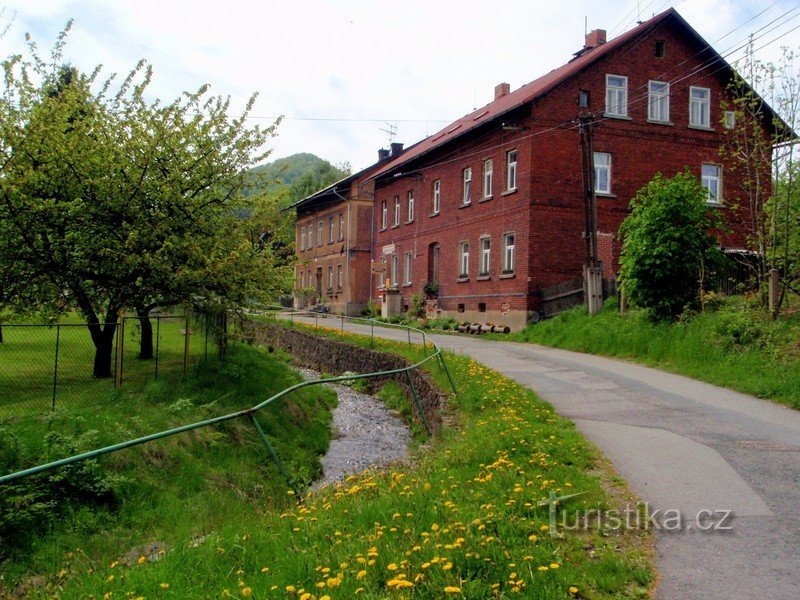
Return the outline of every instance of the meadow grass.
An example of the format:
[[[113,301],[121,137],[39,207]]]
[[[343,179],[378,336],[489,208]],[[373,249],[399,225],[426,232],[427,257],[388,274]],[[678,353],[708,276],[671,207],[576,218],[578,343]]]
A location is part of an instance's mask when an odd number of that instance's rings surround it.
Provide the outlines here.
[[[126,319],[123,350],[123,381],[121,390],[115,390],[113,379],[95,379],[92,375],[94,348],[87,328],[76,315],[66,315],[60,322],[55,407],[65,409],[93,406],[112,401],[121,395],[138,395],[149,382],[155,379],[155,361],[138,359],[140,332],[138,320]],[[56,347],[57,327],[48,325],[32,327],[14,323],[2,324],[4,341],[0,345],[0,418],[16,418],[45,413],[53,409],[54,372],[56,368]],[[183,376],[183,366],[185,320],[163,318],[158,328],[158,376],[173,381]],[[202,326],[197,323],[191,327],[194,334],[190,336],[189,357],[190,366],[206,356],[206,341]],[[212,340],[207,351],[214,355],[216,351]],[[157,328],[153,319],[154,335]]]
[[[619,314],[616,302],[609,302],[600,314],[590,317],[585,307],[577,307],[545,321],[529,326],[522,331],[499,339],[534,343],[576,351],[625,358],[760,397],[773,400],[800,409],[800,312],[790,310],[774,321],[750,299],[743,297],[732,297],[720,300],[704,312],[670,323],[653,323],[642,310],[633,310],[624,315]]]
[[[32,509],[33,495],[47,485],[59,486],[59,478],[70,478],[70,468],[54,471],[47,481],[39,476],[3,487],[0,502],[0,545],[0,597],[31,575],[45,576],[53,586],[59,583],[58,575],[77,556],[93,565],[107,563],[144,544],[157,541],[172,548],[224,527],[285,506],[287,486],[250,421],[240,419],[107,455],[94,462],[114,488],[114,497],[107,501],[95,501],[90,497],[66,500],[45,495],[40,501],[55,502],[50,510],[36,512],[39,522],[27,523],[15,530],[2,524],[3,519],[21,519],[21,511]],[[63,447],[77,453],[253,406],[303,379],[289,364],[287,355],[239,344],[230,346],[227,362],[203,361],[182,381],[159,380],[148,385],[140,394],[129,394],[97,409],[65,410],[0,426],[0,437],[15,439],[18,450],[10,466],[1,451],[9,445],[0,443],[0,465],[8,472],[57,458],[48,448],[54,434],[71,441]],[[336,400],[333,391],[317,386],[296,391],[259,412],[258,419],[290,477],[300,482],[316,480],[321,470],[319,459],[329,445],[331,412]]]
[[[631,498],[615,479],[601,476],[601,459],[569,421],[561,418],[531,391],[465,357],[448,355],[447,360],[460,387],[459,397],[450,399],[447,425],[417,453],[412,463],[350,477],[343,483],[300,498],[285,491],[280,511],[260,498],[243,500],[243,509],[228,512],[204,527],[179,529],[184,538],[173,542],[159,561],[126,566],[111,555],[91,556],[65,544],[53,578],[60,598],[169,598],[235,597],[311,599],[358,598],[573,598],[645,598],[653,581],[651,535],[644,531],[608,532],[595,530],[550,537],[547,509],[536,505],[550,493],[586,492],[568,503],[571,508],[605,508]],[[374,348],[418,360],[421,350],[402,342],[375,340]],[[341,338],[367,348],[370,339],[328,328],[307,329],[317,335]],[[429,372],[444,391],[448,388],[445,375],[431,362]],[[395,389],[389,389],[384,396],[399,403]],[[191,542],[198,530],[205,535],[201,544]]]

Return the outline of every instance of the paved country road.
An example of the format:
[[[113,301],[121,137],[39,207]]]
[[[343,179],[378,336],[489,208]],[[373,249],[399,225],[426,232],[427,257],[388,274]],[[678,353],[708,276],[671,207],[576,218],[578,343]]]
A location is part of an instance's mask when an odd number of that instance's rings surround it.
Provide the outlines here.
[[[441,347],[463,353],[535,390],[604,452],[637,495],[648,502],[651,510],[679,510],[686,526],[679,532],[657,534],[657,566],[661,578],[656,597],[666,599],[800,599],[800,412],[776,404],[691,379],[626,362],[527,344],[489,341],[476,336],[431,335],[431,339]],[[731,531],[698,531],[695,516],[701,511],[732,511]],[[376,327],[375,336],[406,340],[406,332]],[[345,324],[347,330],[369,334],[370,326]],[[320,322],[339,327],[338,317]]]

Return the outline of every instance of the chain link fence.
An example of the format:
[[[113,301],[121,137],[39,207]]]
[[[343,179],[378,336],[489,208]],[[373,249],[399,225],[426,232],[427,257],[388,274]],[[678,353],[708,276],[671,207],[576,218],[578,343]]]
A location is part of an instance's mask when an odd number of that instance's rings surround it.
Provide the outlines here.
[[[203,314],[195,316],[158,314],[144,318],[125,316],[117,322],[111,357],[111,377],[94,378],[95,347],[87,324],[35,324],[3,323],[0,327],[0,422],[62,410],[74,410],[94,406],[122,398],[125,394],[141,392],[150,382],[162,378],[179,379],[202,360],[224,358],[227,345],[227,314]]]

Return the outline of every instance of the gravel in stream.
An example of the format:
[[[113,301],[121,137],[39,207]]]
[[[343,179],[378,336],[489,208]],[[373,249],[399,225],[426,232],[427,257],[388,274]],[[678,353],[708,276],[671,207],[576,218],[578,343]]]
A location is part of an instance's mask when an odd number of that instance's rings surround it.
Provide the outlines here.
[[[408,456],[408,449],[411,439],[410,431],[403,421],[391,411],[378,399],[373,396],[358,392],[347,386],[328,384],[338,395],[338,404],[333,413],[332,431],[333,435],[327,454],[322,458],[323,476],[313,484],[314,489],[343,480],[346,476],[361,472],[371,467],[382,466],[402,460]],[[301,367],[300,371],[306,379],[319,379],[319,372]]]

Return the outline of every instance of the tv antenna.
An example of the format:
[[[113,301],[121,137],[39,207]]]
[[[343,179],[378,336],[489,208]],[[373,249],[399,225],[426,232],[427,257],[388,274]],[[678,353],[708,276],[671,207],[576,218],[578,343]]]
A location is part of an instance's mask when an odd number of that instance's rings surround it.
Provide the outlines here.
[[[397,134],[397,125],[385,122],[386,128],[379,128],[379,130],[384,132],[388,134],[389,144],[392,143]]]

